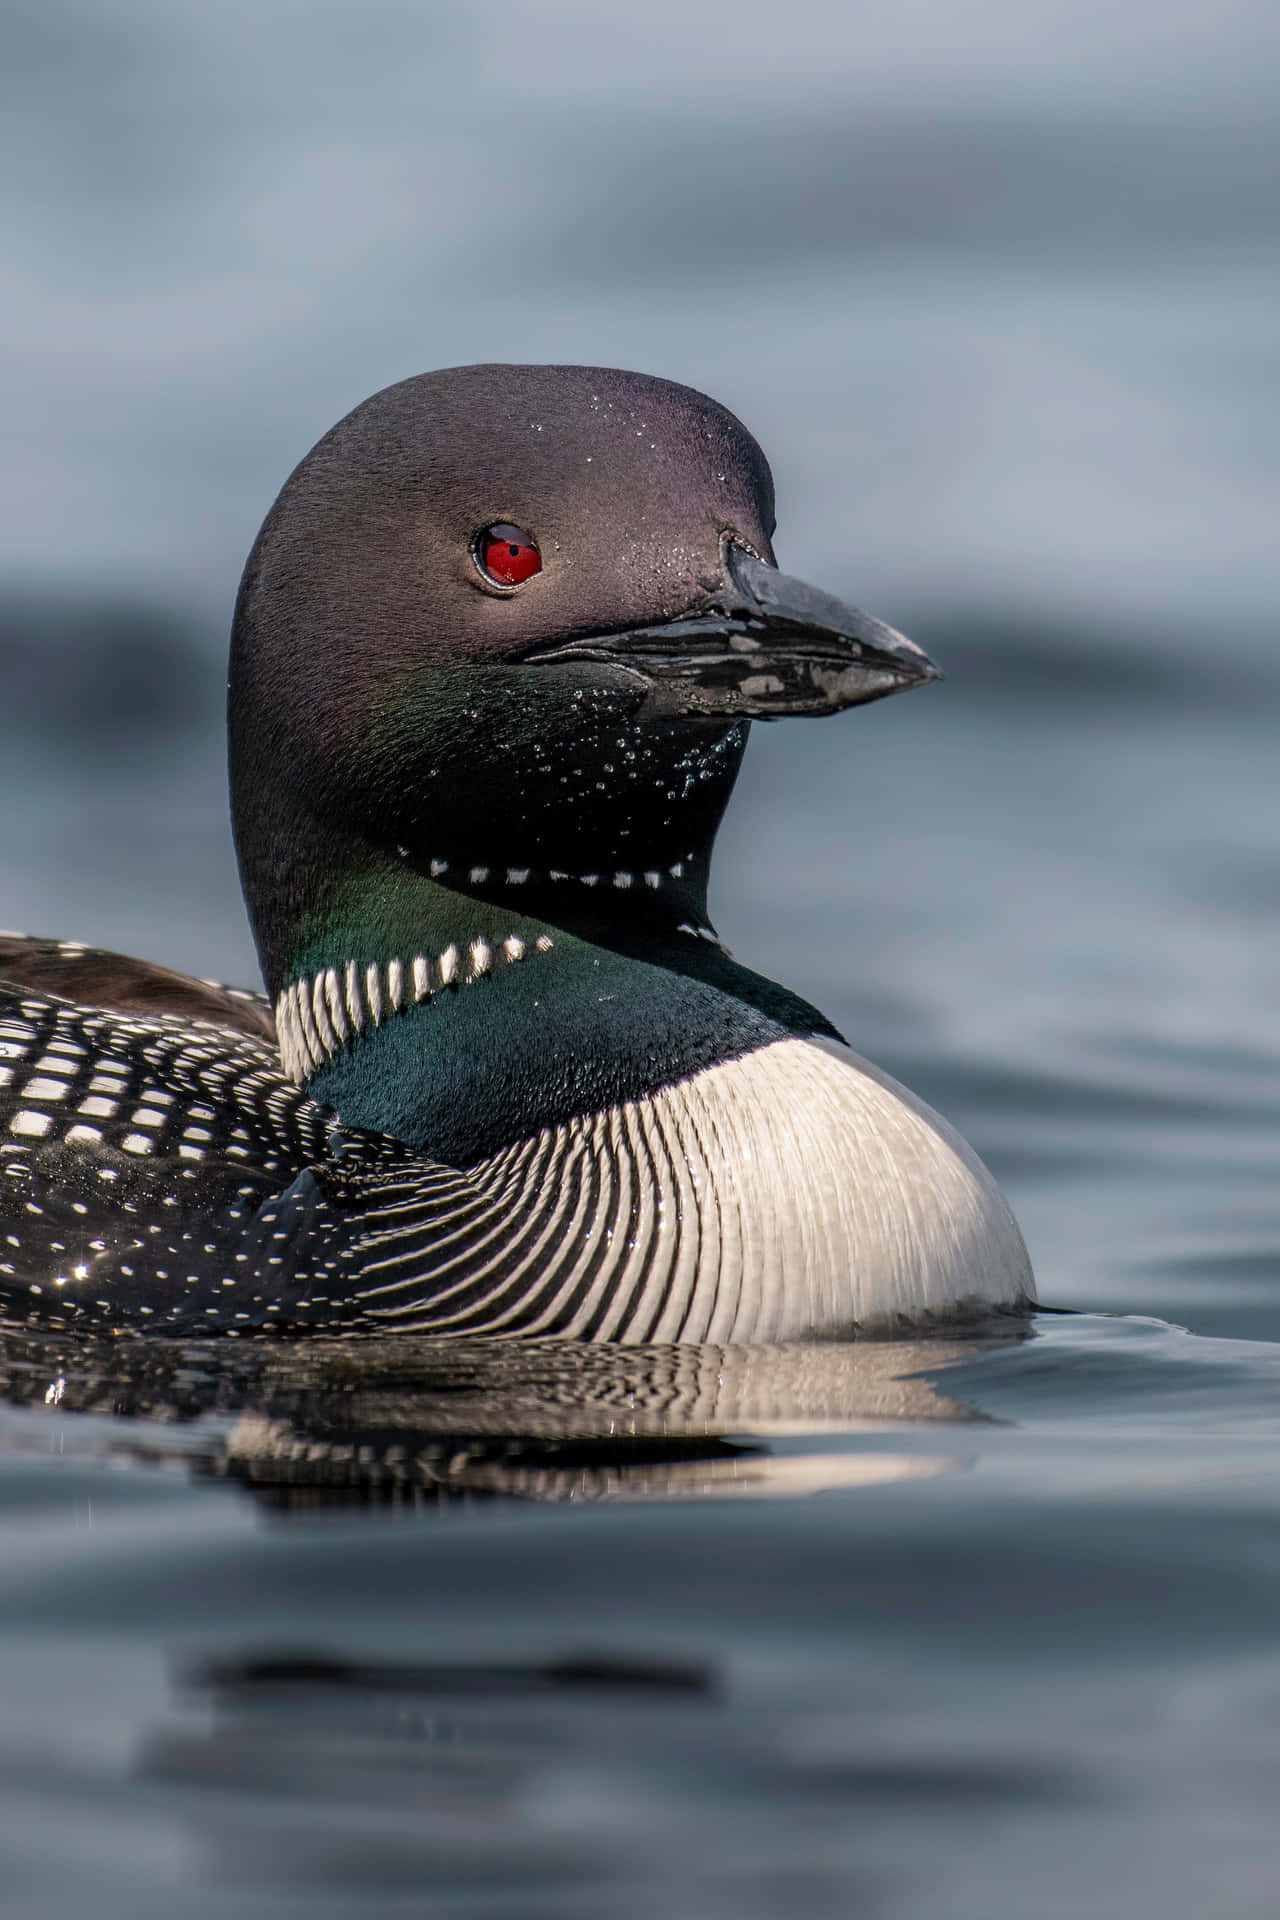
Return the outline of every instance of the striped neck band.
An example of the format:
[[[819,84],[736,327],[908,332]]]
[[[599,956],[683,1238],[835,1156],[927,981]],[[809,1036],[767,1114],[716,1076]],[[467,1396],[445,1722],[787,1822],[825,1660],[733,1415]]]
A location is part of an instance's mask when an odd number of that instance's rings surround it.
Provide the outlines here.
[[[361,964],[349,960],[342,969],[330,967],[289,984],[275,1002],[275,1019],[280,1055],[287,1076],[299,1085],[368,1026],[379,1027],[385,1019],[431,999],[442,990],[469,985],[533,955],[549,951],[555,943],[545,932],[529,943],[514,933],[497,943],[478,937],[463,948],[451,943],[440,954]]]

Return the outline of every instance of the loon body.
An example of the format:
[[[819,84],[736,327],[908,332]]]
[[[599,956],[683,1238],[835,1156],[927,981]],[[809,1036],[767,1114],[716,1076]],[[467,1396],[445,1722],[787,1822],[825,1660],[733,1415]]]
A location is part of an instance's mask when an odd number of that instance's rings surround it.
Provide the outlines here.
[[[778,572],[772,558],[772,486],[764,457],[734,416],[693,391],[636,375],[584,368],[471,367],[405,381],[362,404],[317,445],[286,483],[250,554],[235,613],[229,707],[232,804],[241,874],[270,998],[235,992],[69,944],[0,940],[0,1301],[7,1318],[185,1332],[343,1326],[572,1335],[643,1342],[774,1340],[1029,1301],[1033,1282],[1018,1227],[984,1167],[939,1116],[850,1050],[820,1012],[732,960],[715,937],[705,902],[712,846],[753,718],[829,713],[934,677],[926,657],[886,626]]]

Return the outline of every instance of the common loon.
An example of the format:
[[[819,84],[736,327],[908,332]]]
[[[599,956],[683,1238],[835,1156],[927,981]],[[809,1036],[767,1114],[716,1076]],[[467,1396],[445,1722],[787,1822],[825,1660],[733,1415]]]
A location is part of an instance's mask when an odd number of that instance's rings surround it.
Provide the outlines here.
[[[823,1014],[730,958],[707,918],[710,852],[754,718],[830,713],[935,677],[923,653],[887,626],[776,570],[772,478],[760,449],[733,415],[700,393],[654,378],[594,368],[486,365],[425,374],[376,393],[329,431],[287,480],[250,553],[234,614],[229,693],[230,782],[237,852],[269,1001],[70,944],[11,938],[0,945],[0,1308],[9,1320],[175,1333],[354,1327],[578,1336],[643,1343],[774,1341],[1030,1301],[1033,1276],[1018,1228],[990,1175],[944,1120],[849,1049]]]

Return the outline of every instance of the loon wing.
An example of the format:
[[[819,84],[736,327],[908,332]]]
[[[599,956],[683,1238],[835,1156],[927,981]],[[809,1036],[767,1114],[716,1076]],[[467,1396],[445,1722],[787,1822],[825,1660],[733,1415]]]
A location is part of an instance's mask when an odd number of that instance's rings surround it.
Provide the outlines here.
[[[325,1152],[326,1130],[321,1111],[283,1077],[273,1044],[243,1027],[262,1018],[253,1001],[233,1002],[239,1027],[174,1011],[107,1011],[0,977],[0,1309],[9,1320],[192,1332],[262,1324],[276,1301],[268,1255],[246,1251],[260,1207]],[[83,962],[54,959],[29,942],[23,951],[0,964],[70,988],[74,971],[97,976],[105,994],[113,957],[85,953]],[[208,1005],[191,982],[194,1004]]]
[[[168,1014],[221,1027],[275,1045],[275,1026],[270,1004],[264,995],[195,978],[149,962],[72,942],[14,934],[0,934],[0,982],[67,1000],[79,1006],[132,1015]]]
[[[11,1324],[177,1333],[249,1332],[259,1327],[433,1325],[472,1331],[534,1315],[554,1260],[537,1257],[548,1223],[538,1208],[513,1210],[510,1171],[491,1166],[478,1176],[439,1165],[382,1136],[340,1130],[281,1070],[266,1001],[93,950],[5,936],[0,955],[0,1315]]]

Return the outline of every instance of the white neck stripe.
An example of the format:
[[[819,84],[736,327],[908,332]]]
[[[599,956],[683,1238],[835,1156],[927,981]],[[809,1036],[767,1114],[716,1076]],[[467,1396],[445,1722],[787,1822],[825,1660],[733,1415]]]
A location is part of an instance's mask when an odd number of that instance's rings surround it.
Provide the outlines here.
[[[278,997],[275,1006],[276,1033],[283,1066],[288,1077],[300,1085],[355,1035],[412,1005],[428,1001],[445,988],[467,985],[532,955],[549,951],[555,943],[545,932],[530,943],[514,933],[495,943],[478,937],[462,952],[452,943],[434,958],[419,954],[406,962],[398,958],[361,967],[351,960],[342,969],[329,968],[289,984]]]

